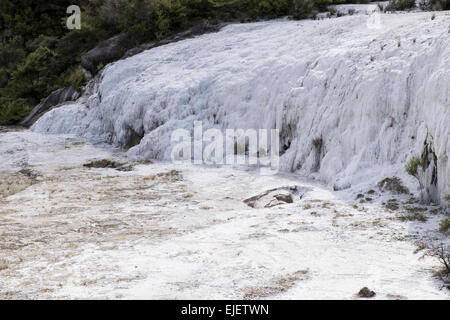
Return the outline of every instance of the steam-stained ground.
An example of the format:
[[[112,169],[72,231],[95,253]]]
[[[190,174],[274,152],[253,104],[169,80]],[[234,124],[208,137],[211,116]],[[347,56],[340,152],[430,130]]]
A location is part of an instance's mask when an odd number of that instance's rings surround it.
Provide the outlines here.
[[[413,253],[417,248],[416,241],[431,238],[435,241],[449,241],[435,229],[442,215],[435,207],[419,210],[428,221],[401,219],[409,213],[403,207],[420,207],[408,195],[394,196],[369,186],[334,192],[294,175],[261,176],[250,170],[176,165],[168,163],[139,163],[126,160],[119,151],[93,145],[72,136],[54,136],[21,131],[0,134],[0,299],[23,298],[225,298],[352,299],[364,285],[375,291],[379,299],[450,298],[449,293],[431,273],[439,264],[430,258],[420,259],[421,253]],[[294,196],[294,203],[256,210],[244,204],[243,200],[272,188],[295,185],[312,189],[300,199]],[[115,160],[117,168],[91,168],[82,165],[101,159]],[[397,210],[388,210],[380,203],[394,198],[401,207]],[[358,192],[364,194],[363,201],[355,197]]]

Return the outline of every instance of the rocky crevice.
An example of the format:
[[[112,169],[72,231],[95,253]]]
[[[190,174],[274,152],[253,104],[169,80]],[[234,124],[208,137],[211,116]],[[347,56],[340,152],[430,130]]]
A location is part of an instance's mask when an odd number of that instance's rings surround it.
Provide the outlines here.
[[[438,183],[438,158],[434,149],[433,144],[433,139],[431,135],[427,135],[420,158],[421,162],[421,166],[418,170],[418,176],[419,182],[424,190],[422,197],[425,202],[430,202],[439,203],[440,201]]]

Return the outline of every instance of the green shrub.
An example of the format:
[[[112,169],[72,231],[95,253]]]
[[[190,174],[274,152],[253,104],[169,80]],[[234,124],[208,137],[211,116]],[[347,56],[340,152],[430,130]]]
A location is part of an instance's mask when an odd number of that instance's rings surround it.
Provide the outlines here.
[[[55,89],[55,81],[58,75],[57,60],[56,54],[51,50],[45,47],[40,47],[28,55],[23,64],[22,64],[12,73],[10,81],[5,89],[6,93],[11,97],[24,98],[38,102],[41,98],[46,96]]]
[[[450,229],[450,218],[445,218],[439,222],[439,231],[443,233],[445,233],[449,231]]]
[[[74,67],[76,68],[70,68],[67,72],[63,73],[58,84],[59,87],[63,87],[72,86],[77,90],[80,91],[83,84],[85,80],[85,75],[83,71],[78,67]]]
[[[437,11],[442,10],[450,10],[450,0],[421,0],[419,4],[419,7],[423,10],[433,10]]]
[[[17,100],[9,101],[5,99],[0,99],[0,125],[11,125],[16,123],[21,120],[30,112],[32,108],[28,105],[26,101],[22,99]]]
[[[293,5],[291,13],[293,18],[297,20],[299,19],[303,19],[310,18],[314,17],[318,12],[315,2],[312,0],[293,0]]]
[[[371,2],[371,0],[333,0],[332,3],[333,4],[362,4],[366,4]]]
[[[423,185],[421,180],[420,180],[418,172],[419,166],[422,166],[423,168],[423,163],[421,159],[419,157],[415,156],[413,156],[408,162],[405,167],[405,171],[410,175],[416,178],[419,184],[421,190],[423,189]]]
[[[407,164],[406,163],[405,169],[408,174],[417,178],[418,172],[418,168],[421,163],[421,160],[417,157],[415,156],[411,158]]]
[[[270,18],[274,18],[278,17],[282,15],[288,15],[291,5],[291,0],[250,0],[247,5],[249,9],[249,13],[256,17]]]
[[[391,0],[386,8],[387,11],[401,11],[409,9],[414,8],[416,7],[415,0]]]
[[[15,67],[24,60],[26,56],[26,52],[24,46],[24,41],[22,37],[17,35],[12,37],[9,41],[0,41],[0,65],[6,69],[11,69]]]

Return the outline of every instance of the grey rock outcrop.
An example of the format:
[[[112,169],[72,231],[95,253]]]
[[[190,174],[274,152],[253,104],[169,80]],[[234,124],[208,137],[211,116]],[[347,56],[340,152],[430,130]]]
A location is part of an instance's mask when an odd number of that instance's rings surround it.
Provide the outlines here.
[[[97,73],[98,67],[121,59],[125,52],[132,46],[129,35],[126,33],[122,33],[101,42],[95,47],[89,51],[81,57],[81,66],[85,69],[89,71],[93,76]]]
[[[68,86],[70,87],[61,88],[54,91],[46,98],[40,103],[36,106],[33,109],[30,113],[25,119],[20,122],[20,125],[27,127],[29,127],[35,123],[43,114],[51,108],[60,104],[67,101],[72,101],[77,99],[81,94],[72,86]]]
[[[293,203],[295,195],[299,200],[307,192],[311,189],[295,186],[293,187],[282,187],[268,190],[258,195],[249,198],[244,200],[244,203],[253,208],[267,208],[283,204],[289,203]]]

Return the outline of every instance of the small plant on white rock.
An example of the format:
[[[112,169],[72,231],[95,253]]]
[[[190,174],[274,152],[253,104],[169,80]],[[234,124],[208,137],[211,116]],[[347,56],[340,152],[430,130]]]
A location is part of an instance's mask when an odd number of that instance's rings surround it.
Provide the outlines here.
[[[422,192],[423,188],[423,185],[419,177],[419,173],[418,172],[420,164],[421,166],[421,161],[419,157],[415,156],[413,156],[408,162],[405,167],[406,172],[410,175],[416,178],[419,183],[421,192]]]

